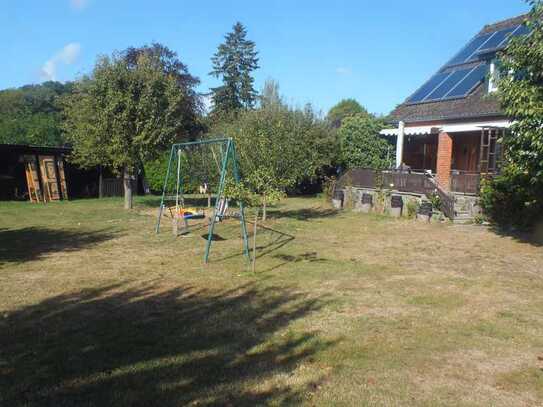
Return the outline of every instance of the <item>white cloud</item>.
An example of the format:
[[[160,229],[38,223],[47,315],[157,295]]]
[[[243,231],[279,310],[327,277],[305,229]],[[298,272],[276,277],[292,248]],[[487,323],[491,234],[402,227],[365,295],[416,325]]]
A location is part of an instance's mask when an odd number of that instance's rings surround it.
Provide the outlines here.
[[[336,73],[339,75],[351,75],[352,73],[352,69],[348,67],[337,67],[336,69]]]
[[[89,1],[87,0],[70,0],[70,6],[75,10],[83,10],[88,5]]]
[[[57,69],[59,64],[71,65],[76,61],[79,56],[81,52],[81,45],[78,43],[69,43],[58,52],[45,62],[41,69],[41,73],[42,79],[47,80],[56,80]]]

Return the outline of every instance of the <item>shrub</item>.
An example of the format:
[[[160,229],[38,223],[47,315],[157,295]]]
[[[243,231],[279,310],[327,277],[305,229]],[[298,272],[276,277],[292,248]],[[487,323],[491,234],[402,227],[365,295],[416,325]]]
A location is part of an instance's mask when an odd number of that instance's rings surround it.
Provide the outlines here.
[[[166,176],[170,154],[170,151],[162,153],[158,158],[144,162],[145,178],[152,193],[158,194],[162,193],[164,182]],[[184,155],[181,164],[181,169],[183,189],[183,193],[193,193],[197,191],[199,186],[203,181],[197,177],[191,169]],[[170,175],[167,187],[167,191],[172,192],[176,190],[176,173]],[[174,163],[170,170],[175,172],[177,168],[176,163]]]
[[[493,222],[503,226],[514,226],[523,229],[527,229],[532,225],[536,224],[539,219],[543,218],[543,188],[541,185],[532,183],[530,175],[524,174],[512,173],[509,171],[501,175],[489,180],[482,181],[481,198],[481,205],[485,213]]]
[[[439,211],[441,210],[442,202],[440,196],[436,193],[434,193],[430,195],[429,194],[428,198],[431,203],[433,208]]]
[[[420,206],[418,200],[414,199],[409,199],[406,206],[407,210],[407,214],[409,218],[414,218],[416,215]]]

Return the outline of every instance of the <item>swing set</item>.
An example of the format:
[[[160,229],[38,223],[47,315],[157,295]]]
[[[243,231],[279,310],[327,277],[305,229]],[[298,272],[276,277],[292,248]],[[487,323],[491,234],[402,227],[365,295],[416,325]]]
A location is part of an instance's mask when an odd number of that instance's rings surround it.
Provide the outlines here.
[[[171,150],[163,190],[156,227],[156,234],[160,231],[161,218],[167,215],[166,209],[172,220],[175,235],[177,236],[179,221],[182,225],[182,235],[186,235],[192,230],[207,226],[208,230],[204,258],[204,262],[208,263],[211,246],[214,239],[214,231],[216,223],[232,217],[239,217],[241,228],[241,235],[243,242],[243,254],[249,259],[248,237],[243,203],[239,201],[239,213],[233,215],[229,214],[229,200],[224,193],[228,174],[235,184],[241,182],[238,166],[235,144],[232,138],[216,138],[173,144]],[[188,206],[189,199],[185,197],[187,191],[192,192],[198,191],[202,195],[207,195],[207,209],[202,205]],[[214,206],[212,210],[212,188],[216,188]],[[197,220],[205,220],[199,224],[191,225],[190,223]],[[194,180],[198,183],[197,189]]]

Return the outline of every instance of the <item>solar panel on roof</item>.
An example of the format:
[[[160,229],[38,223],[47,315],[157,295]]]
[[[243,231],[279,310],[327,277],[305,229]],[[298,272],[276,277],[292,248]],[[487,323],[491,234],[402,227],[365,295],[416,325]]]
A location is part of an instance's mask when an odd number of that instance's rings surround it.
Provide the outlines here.
[[[449,73],[438,73],[429,80],[411,96],[408,102],[413,103],[420,102],[431,92],[445,80],[449,75]]]
[[[461,51],[451,60],[447,64],[447,66],[451,66],[460,64],[464,63],[468,59],[491,37],[493,33],[489,33],[487,34],[483,34],[476,37]]]
[[[445,81],[444,81],[427,96],[423,101],[437,100],[442,98],[455,86],[465,77],[468,75],[472,68],[466,69],[460,69],[451,73]]]
[[[509,36],[520,26],[515,26],[495,32],[494,35],[477,51],[479,52],[483,50],[490,50],[498,48],[503,44],[501,43],[506,43]]]
[[[529,27],[524,24],[523,24],[511,35],[514,37],[519,36],[526,35],[530,33],[530,31]]]
[[[457,86],[453,88],[450,92],[445,95],[444,98],[453,98],[464,97],[468,95],[480,82],[485,80],[489,68],[487,64],[481,64],[474,68],[463,80],[459,82]]]

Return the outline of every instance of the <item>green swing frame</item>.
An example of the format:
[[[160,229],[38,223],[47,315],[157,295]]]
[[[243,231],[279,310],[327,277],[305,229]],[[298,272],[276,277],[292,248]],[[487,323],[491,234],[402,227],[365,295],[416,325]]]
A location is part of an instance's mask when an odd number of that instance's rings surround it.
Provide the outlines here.
[[[229,162],[231,162],[234,180],[237,184],[241,182],[241,177],[239,172],[237,155],[233,138],[214,138],[181,143],[177,143],[172,145],[165,179],[162,194],[156,227],[156,233],[158,234],[160,230],[160,225],[165,206],[164,202],[169,179],[172,173],[171,168],[175,164],[174,157],[177,157],[176,197],[176,202],[183,193],[180,170],[180,152],[196,146],[212,145],[219,145],[222,158],[218,189],[215,202],[213,215],[209,223],[208,234],[204,256],[204,262],[208,263],[212,243],[215,224],[219,216],[219,206],[222,199],[227,199],[224,195],[225,191],[226,176]],[[243,255],[250,261],[247,228],[245,219],[243,202],[239,201],[239,207],[240,211],[239,215],[243,242]]]

